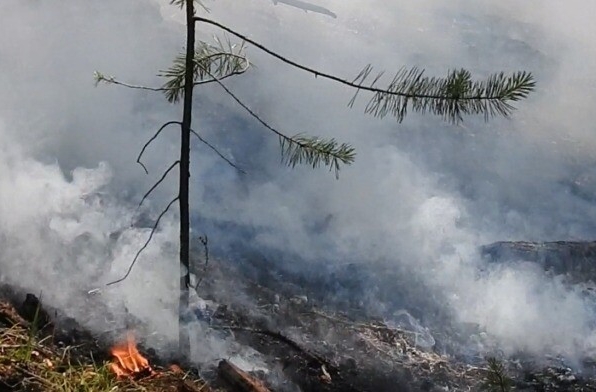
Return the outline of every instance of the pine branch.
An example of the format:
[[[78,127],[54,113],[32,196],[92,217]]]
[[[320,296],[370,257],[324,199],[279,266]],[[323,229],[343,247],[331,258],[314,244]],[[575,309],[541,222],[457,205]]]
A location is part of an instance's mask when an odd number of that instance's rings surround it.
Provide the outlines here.
[[[511,391],[513,383],[511,379],[507,374],[505,366],[503,362],[494,357],[487,358],[488,367],[486,376],[485,381],[482,386],[484,390],[492,391],[497,392],[507,392]]]
[[[98,71],[94,71],[94,78],[96,87],[101,83],[118,85],[132,89],[137,89],[158,92],[166,91],[164,88],[157,88],[131,84],[120,81],[115,78],[115,76],[107,76],[102,73]]]
[[[424,76],[424,71],[414,68],[409,70],[403,69],[397,72],[387,88],[377,88],[376,83],[383,77],[383,72],[378,73],[369,84],[365,84],[373,70],[370,65],[366,66],[355,79],[351,81],[313,69],[284,57],[261,44],[215,21],[201,17],[195,17],[194,20],[215,26],[249,43],[282,62],[309,73],[356,89],[355,95],[348,105],[352,106],[360,90],[374,93],[364,112],[380,117],[391,114],[401,123],[410,108],[421,113],[431,112],[453,122],[460,122],[463,114],[483,114],[487,120],[496,115],[509,116],[514,109],[511,103],[527,97],[535,89],[535,82],[531,73],[522,71],[506,77],[503,73],[490,75],[485,81],[472,81],[469,71],[463,70],[450,71],[446,78],[428,77]]]
[[[117,85],[128,88],[133,89],[143,90],[155,92],[162,92],[166,93],[170,92],[171,88],[161,87],[153,87],[128,83],[117,79],[113,75],[107,76],[102,73],[98,71],[94,71],[95,86],[97,87],[99,83],[112,84]],[[194,87],[195,86],[210,84],[216,82],[213,80],[198,80],[193,83]],[[225,79],[232,76],[241,74],[246,71],[239,71],[231,74],[222,76],[221,79]],[[175,89],[182,89],[185,87],[183,85]]]
[[[175,5],[182,9],[185,5],[187,0],[171,0],[170,3],[171,4]],[[211,12],[210,11],[200,0],[193,0],[195,1],[193,2],[202,8],[207,12]]]
[[[208,75],[216,75],[217,79],[222,80],[232,76],[242,74],[247,71],[250,66],[249,62],[244,55],[245,46],[242,42],[239,47],[233,44],[227,39],[224,44],[219,38],[214,36],[217,46],[210,45],[205,42],[200,42],[195,51],[194,60],[193,79],[203,84],[215,82],[215,78],[206,79]],[[164,91],[169,102],[176,102],[183,98],[184,82],[184,78],[186,67],[185,58],[185,54],[180,54],[175,58],[172,66],[168,70],[162,71],[157,75],[167,79],[166,83],[162,86],[161,91]]]
[[[415,111],[423,114],[429,112],[441,116],[446,120],[457,123],[463,121],[463,115],[480,114],[484,115],[485,120],[498,115],[508,117],[515,108],[510,104],[525,98],[534,88],[535,84],[531,74],[523,71],[507,76],[503,73],[493,74],[484,81],[472,81],[470,72],[464,69],[449,72],[447,78],[426,77],[423,70],[414,68],[409,70],[405,69],[398,71],[385,91],[376,92],[365,108],[365,113],[381,118],[389,114],[393,115],[398,121],[402,121],[406,115],[409,107]],[[368,65],[356,79],[360,85],[369,77],[372,68]],[[370,85],[373,86],[380,78],[381,72]],[[354,105],[356,94],[349,104]]]
[[[281,148],[282,162],[293,168],[298,164],[306,163],[312,165],[313,169],[319,167],[322,162],[326,166],[335,171],[336,178],[339,176],[340,164],[350,165],[354,160],[356,155],[355,150],[351,145],[344,143],[339,145],[335,139],[325,140],[315,137],[311,137],[300,135],[296,135],[292,137],[287,136],[271,126],[242,101],[226,86],[216,76],[209,74],[220,87],[250,115],[254,118],[266,128],[278,136]]]
[[[125,280],[130,274],[140,255],[147,247],[151,241],[163,216],[167,213],[169,209],[175,202],[179,200],[179,196],[175,197],[160,214],[151,230],[150,234],[147,240],[141,248],[137,252],[127,271],[123,277],[114,281],[107,283],[107,286],[113,285],[121,282]]]
[[[323,164],[335,172],[337,178],[340,168],[340,163],[348,164],[352,163],[355,157],[355,149],[346,143],[339,144],[334,138],[325,140],[317,137],[300,135],[296,135],[290,138],[280,137],[280,145],[282,158],[282,162],[293,168],[298,164],[310,164],[313,168],[318,168]]]

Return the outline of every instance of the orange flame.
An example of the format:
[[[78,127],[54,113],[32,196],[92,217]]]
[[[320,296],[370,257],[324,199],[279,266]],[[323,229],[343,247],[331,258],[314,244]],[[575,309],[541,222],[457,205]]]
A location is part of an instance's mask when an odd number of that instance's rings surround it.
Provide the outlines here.
[[[132,332],[128,332],[126,342],[116,345],[111,349],[111,353],[115,359],[110,365],[110,369],[119,377],[133,376],[145,373],[152,374],[153,372],[147,359],[140,354],[136,347],[136,344],[134,336]]]

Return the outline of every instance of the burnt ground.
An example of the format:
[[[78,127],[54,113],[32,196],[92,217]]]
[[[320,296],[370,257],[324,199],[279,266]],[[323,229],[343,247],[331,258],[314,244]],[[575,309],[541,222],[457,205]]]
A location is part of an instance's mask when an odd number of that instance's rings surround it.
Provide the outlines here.
[[[273,385],[279,390],[326,391],[428,391],[473,389],[482,380],[481,369],[451,362],[431,351],[423,351],[415,346],[415,336],[408,332],[389,328],[379,320],[357,321],[313,307],[306,296],[287,297],[254,282],[246,281],[235,287],[238,293],[243,292],[255,301],[254,303],[224,303],[229,298],[222,298],[215,293],[221,292],[220,283],[224,278],[241,276],[232,266],[220,263],[211,270],[199,289],[199,295],[220,304],[206,320],[212,328],[219,330],[262,353],[268,364],[277,373],[283,373],[291,383],[287,385]]]
[[[198,295],[209,303],[202,303],[196,313],[203,323],[227,337],[251,347],[262,354],[269,370],[258,374],[277,391],[472,391],[486,389],[486,381],[493,373],[488,367],[486,359],[479,357],[472,359],[447,352],[439,334],[431,346],[425,343],[420,331],[386,325],[383,320],[367,314],[363,311],[341,312],[342,306],[326,307],[324,302],[317,299],[318,291],[287,274],[280,278],[273,268],[263,268],[264,261],[255,261],[255,269],[266,274],[264,279],[246,274],[246,267],[220,261],[211,263],[207,270],[197,271],[205,276],[198,288]],[[562,361],[527,358],[520,354],[517,358],[501,358],[505,374],[516,391],[596,391],[596,380],[571,370]],[[355,285],[352,278],[347,285]],[[335,284],[342,280],[339,276]]]
[[[255,350],[266,365],[250,373],[277,392],[318,391],[330,392],[437,391],[468,391],[485,390],[487,381],[498,376],[507,381],[507,388],[493,385],[493,390],[540,391],[596,391],[596,379],[571,369],[562,361],[531,358],[520,355],[515,358],[500,358],[502,374],[489,367],[485,358],[460,356],[446,349],[440,333],[435,333],[431,345],[423,331],[390,325],[363,310],[354,309],[352,304],[325,303],[325,290],[316,290],[317,286],[331,285],[334,290],[344,285],[350,290],[359,284],[353,278],[353,269],[347,276],[333,275],[333,281],[304,281],[299,277],[276,272],[266,260],[255,260],[253,266],[262,276],[246,273],[246,266],[222,261],[211,261],[206,270],[199,263],[196,272],[202,276],[193,305],[194,321],[221,338]],[[106,334],[90,334],[79,322],[44,304],[36,329],[47,334],[46,325],[51,321],[51,349],[61,352],[68,348],[69,358],[76,362],[87,364],[108,361],[107,350],[122,333],[122,322]],[[32,319],[32,313],[40,307],[36,297],[14,287],[0,286],[0,298],[13,303],[23,319]],[[236,391],[218,379],[215,364],[203,364],[197,371],[214,386]],[[532,249],[558,250],[552,242],[547,245],[505,245],[523,249],[527,260],[533,255],[539,263],[543,256],[531,253]],[[167,366],[172,358],[158,357],[154,351],[141,343],[141,351],[157,366]],[[111,312],[101,303],[101,296],[85,296],[95,313],[107,317]],[[144,331],[142,323],[130,315],[125,324]],[[582,268],[589,268],[588,253],[580,251]],[[574,246],[564,243],[559,252]],[[557,260],[550,256],[549,264]]]
[[[565,241],[543,242],[509,241],[503,241],[487,245],[482,248],[482,254],[493,262],[503,262],[521,260],[535,262],[555,275],[567,275],[572,282],[596,282],[596,241]]]

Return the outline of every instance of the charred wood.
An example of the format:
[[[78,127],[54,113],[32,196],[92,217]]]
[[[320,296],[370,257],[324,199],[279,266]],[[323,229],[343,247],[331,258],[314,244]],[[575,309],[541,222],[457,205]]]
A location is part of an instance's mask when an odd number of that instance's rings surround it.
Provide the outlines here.
[[[218,366],[218,370],[221,377],[239,392],[269,392],[270,390],[259,380],[253,377],[233,364],[223,359]]]
[[[235,326],[229,326],[227,327],[217,327],[214,329],[224,329],[232,331],[245,331],[254,334],[266,336],[286,345],[290,348],[300,353],[304,356],[309,359],[311,366],[326,366],[331,369],[336,370],[334,365],[328,360],[322,356],[312,352],[302,347],[296,342],[288,337],[279,332],[263,329]]]

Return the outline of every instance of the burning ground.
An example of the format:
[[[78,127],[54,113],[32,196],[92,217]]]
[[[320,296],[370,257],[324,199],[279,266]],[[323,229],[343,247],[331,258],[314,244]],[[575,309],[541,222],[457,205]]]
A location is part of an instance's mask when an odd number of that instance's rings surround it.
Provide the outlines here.
[[[43,305],[36,296],[10,286],[3,285],[0,306],[0,391],[173,391],[192,392],[196,391],[263,392],[321,391],[325,392],[485,390],[506,391],[596,391],[596,380],[588,377],[590,364],[586,362],[583,374],[566,367],[563,358],[541,359],[522,355],[496,358],[482,357],[471,358],[448,354],[445,342],[454,338],[455,330],[433,336],[404,310],[398,325],[354,311],[348,316],[343,312],[331,310],[315,298],[308,297],[316,290],[303,287],[299,296],[292,293],[291,276],[285,276],[284,291],[272,284],[266,287],[249,278],[236,266],[221,261],[210,267],[194,298],[190,325],[198,345],[216,341],[227,344],[227,358],[198,360],[172,366],[174,353],[159,355],[148,343],[155,330],[130,314],[125,329],[114,328],[102,334],[92,333],[58,309]],[[87,305],[108,317],[111,311],[102,305],[99,293],[86,297]],[[230,301],[221,289],[222,285],[234,286],[236,298],[241,293],[247,296],[245,301]],[[528,253],[528,244],[519,246]]]
[[[183,372],[179,366],[172,366],[168,369],[150,368],[148,360],[138,352],[134,340],[129,333],[125,341],[116,343],[107,353],[101,342],[71,321],[60,320],[63,325],[52,319],[33,295],[29,294],[24,302],[16,307],[6,300],[0,301],[0,391],[83,391],[93,392],[123,391],[130,392],[141,391],[204,392],[211,391],[202,380]]]

